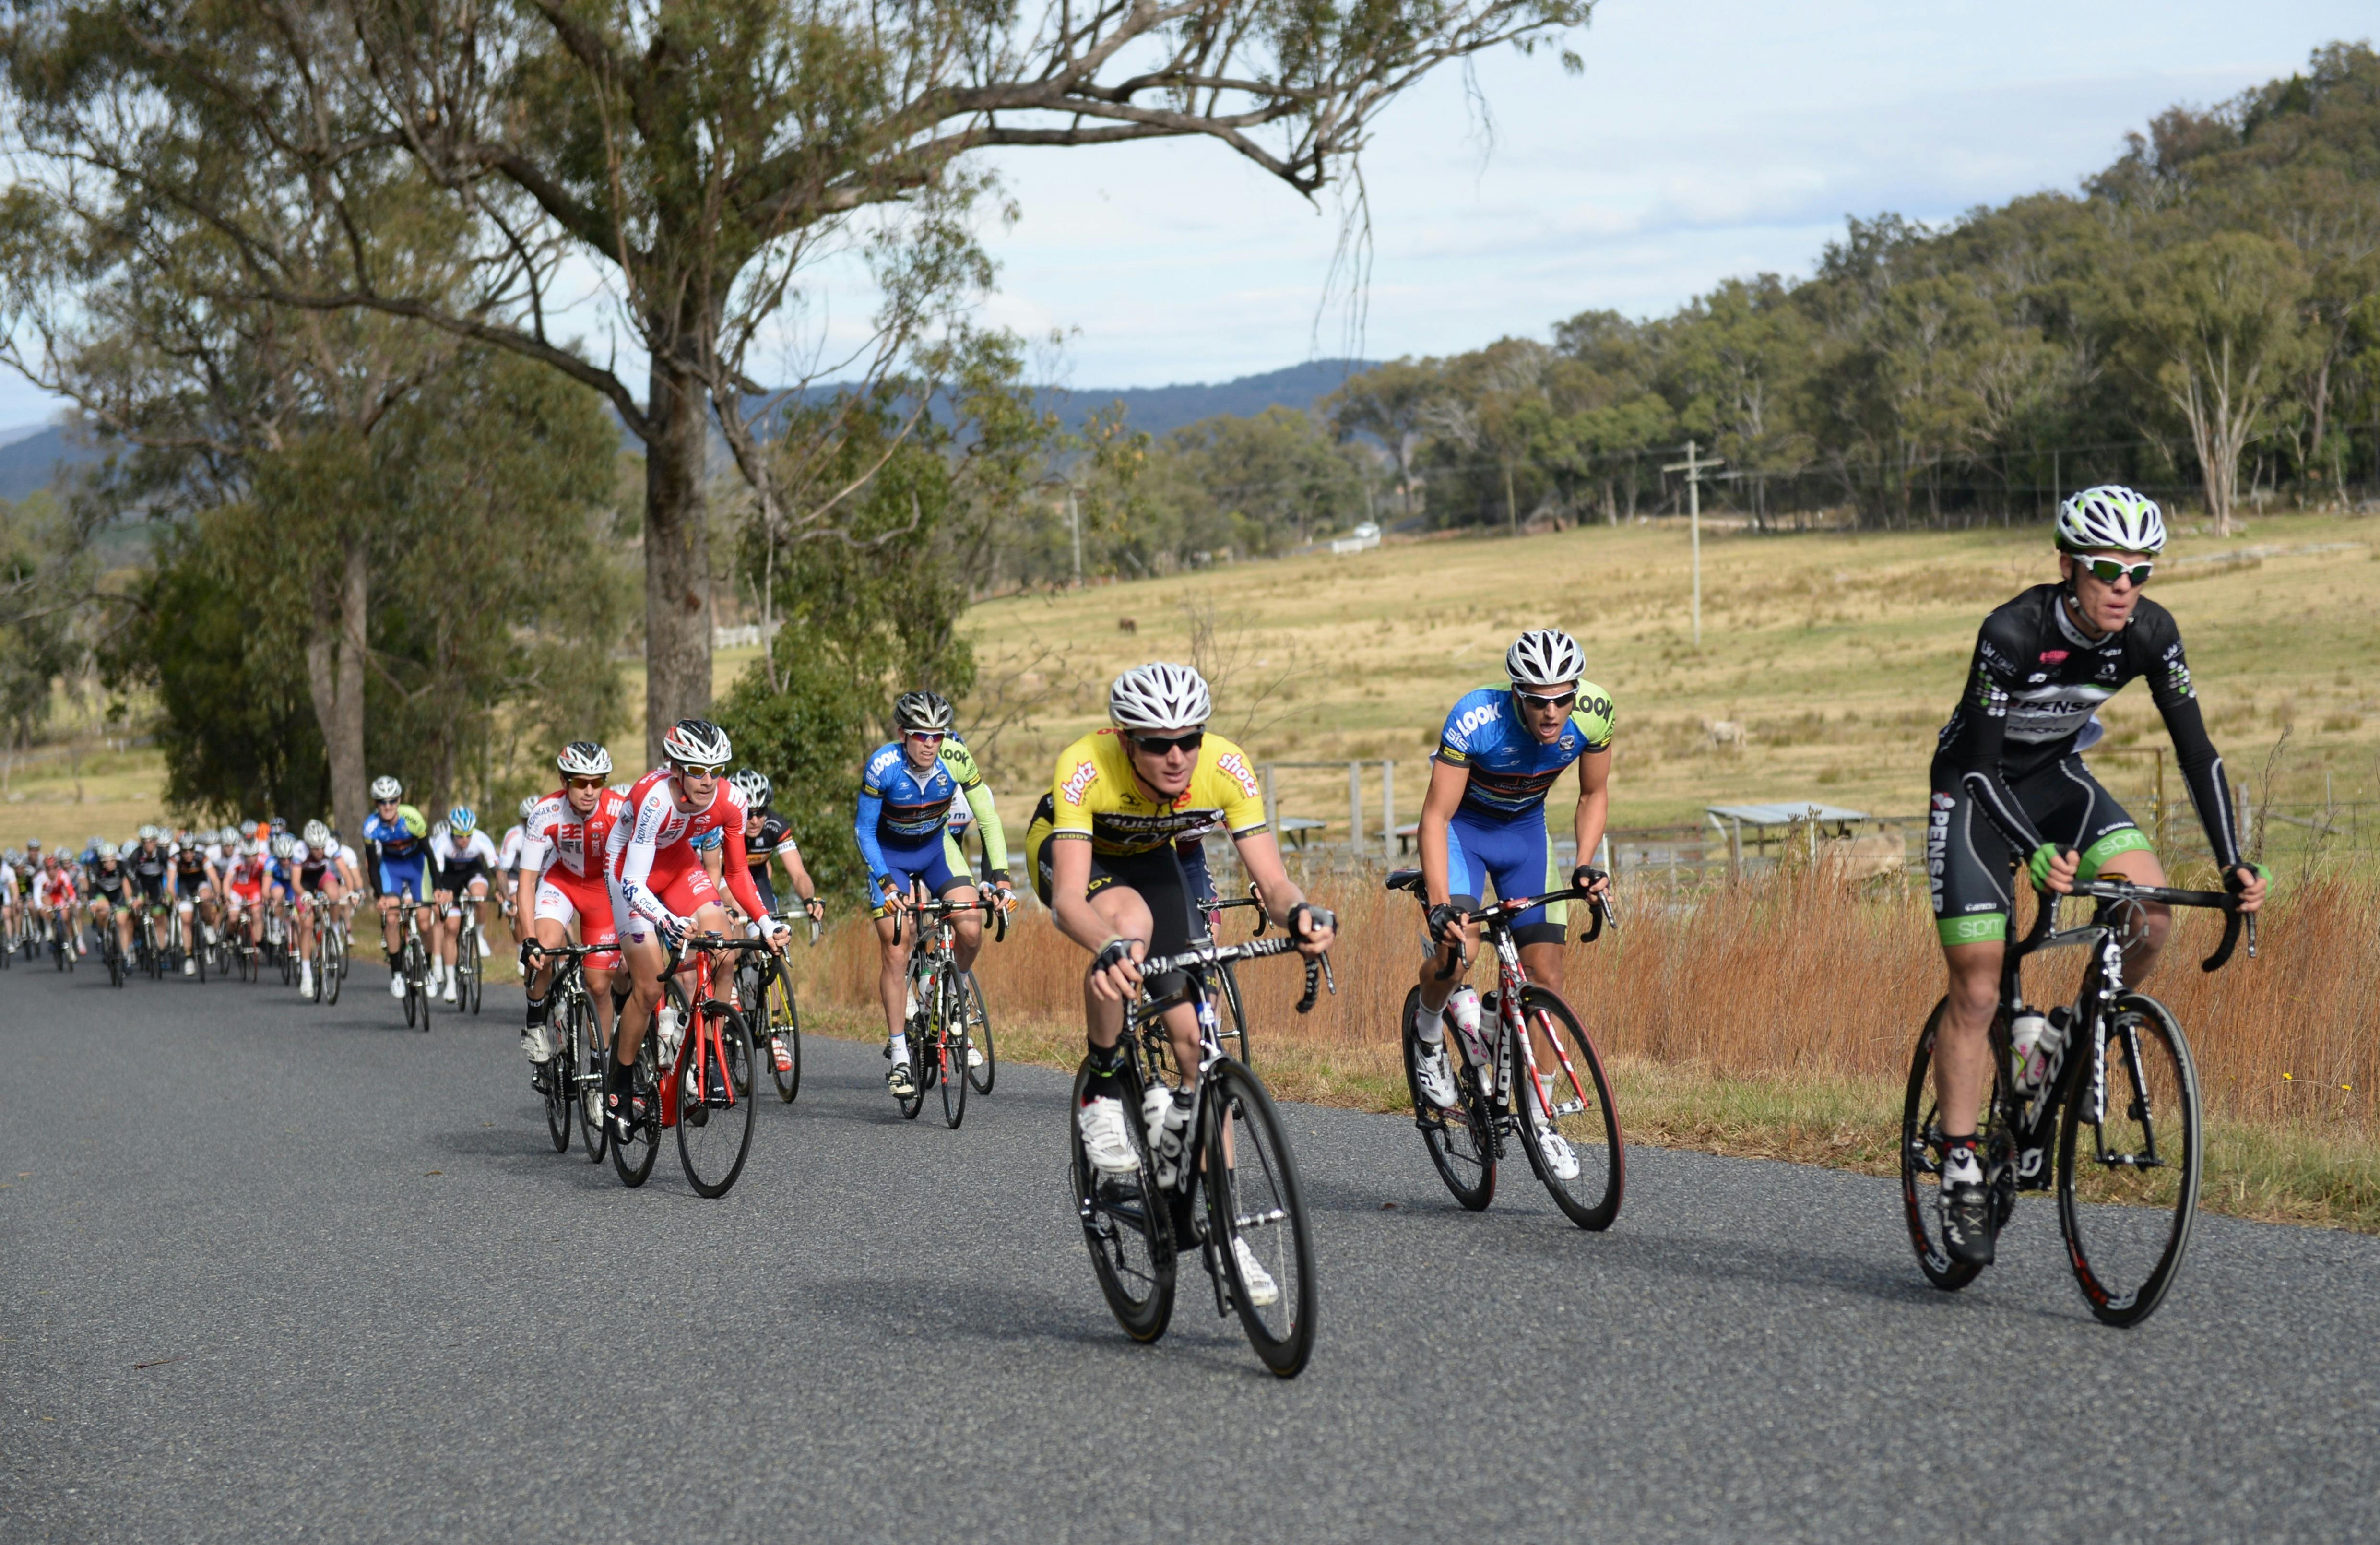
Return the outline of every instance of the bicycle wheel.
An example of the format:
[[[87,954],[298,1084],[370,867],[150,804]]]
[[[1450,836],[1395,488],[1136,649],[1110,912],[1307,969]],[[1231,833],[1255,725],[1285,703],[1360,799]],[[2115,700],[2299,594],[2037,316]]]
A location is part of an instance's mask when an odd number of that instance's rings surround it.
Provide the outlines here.
[[[909,1020],[906,1037],[906,1052],[910,1069],[912,1094],[895,1097],[904,1118],[915,1120],[921,1111],[928,1088],[928,1069],[933,1064],[928,1053],[928,1041],[934,1032],[929,1019],[922,1013]]]
[[[1174,1297],[1176,1254],[1173,1226],[1169,1210],[1156,1186],[1143,1131],[1128,1114],[1138,1107],[1139,1080],[1128,1072],[1120,1078],[1132,1141],[1140,1158],[1140,1169],[1127,1175],[1104,1175],[1091,1165],[1073,1113],[1080,1107],[1088,1072],[1087,1060],[1079,1067],[1068,1110],[1069,1147],[1078,1216],[1101,1292],[1120,1327],[1135,1342],[1151,1343],[1162,1336],[1169,1324]]]
[[[1226,1011],[1227,1023],[1219,1028],[1219,1040],[1227,1054],[1233,1055],[1245,1065],[1253,1067],[1252,1051],[1247,1020],[1232,961],[1220,962],[1217,970]]]
[[[558,1022],[550,1022],[548,1028],[552,1041],[552,1054],[544,1065],[540,1079],[551,1140],[557,1154],[568,1151],[576,1101],[576,1049],[571,1023],[565,1018]]]
[[[947,1127],[956,1129],[963,1121],[970,1085],[967,1064],[967,1014],[964,984],[953,975],[946,972],[936,983],[938,998],[935,1053],[938,1061],[937,1074]]]
[[[2104,1114],[2095,1121],[2089,1047],[2079,1043],[2069,1053],[2078,1068],[2070,1078],[2059,1134],[2057,1184],[2060,1222],[2074,1275],[2095,1318],[2110,1325],[2130,1326],[2146,1318],[2159,1307],[2182,1262],[2192,1233],[2203,1163],[2201,1101],[2193,1058],[2179,1024],[2162,1003],[2139,992],[2119,996],[2107,1034],[2104,1061]]]
[[[1532,1166],[1562,1212],[1580,1228],[1597,1231],[1610,1227],[1621,1209],[1625,1179],[1623,1138],[1606,1073],[1590,1038],[1566,1004],[1549,990],[1532,984],[1523,998],[1524,1022],[1535,1039],[1550,1048],[1550,1060],[1540,1054],[1538,1067],[1543,1084],[1533,1088],[1515,1043],[1513,1082],[1527,1126],[1522,1142]],[[1548,1144],[1542,1136],[1549,1127],[1559,1143]]]
[[[748,1157],[756,1102],[735,1090],[750,1089],[752,1053],[749,1027],[735,1009],[722,1009],[706,1030],[699,1021],[687,1027],[690,1054],[683,1058],[677,1099],[677,1147],[687,1180],[699,1196],[716,1198],[733,1186]]]
[[[979,1060],[971,1060],[967,1071],[968,1079],[977,1093],[989,1094],[995,1085],[997,1066],[995,1046],[981,986],[973,970],[963,974],[964,993],[963,1000],[966,1015],[968,1046]]]
[[[196,979],[203,984],[209,978],[210,951],[205,941],[202,923],[200,931],[187,945],[190,956],[194,958]]]
[[[792,1102],[801,1089],[802,1052],[795,996],[782,961],[771,965],[761,1002],[765,1004],[768,1027],[778,1047],[784,1052],[786,1065],[772,1065],[772,1073],[782,1102]]]
[[[1922,1272],[1937,1286],[1949,1292],[1965,1287],[1983,1268],[1952,1260],[1942,1237],[1939,1218],[1939,1177],[1944,1132],[1931,1075],[1932,1053],[1948,999],[1939,1000],[1923,1027],[1914,1050],[1904,1101],[1900,1163],[1904,1219]],[[1995,1194],[1995,1228],[2005,1223],[2013,1197],[2012,1145],[2000,1113],[2007,1097],[2001,1075],[2009,1064],[2007,1020],[1997,1015],[1990,1033],[1995,1072],[1990,1107],[1984,1113],[1979,1157]]]
[[[1480,1080],[1493,1075],[1464,1063],[1455,1069],[1461,1105],[1453,1111],[1442,1111],[1424,1097],[1418,1079],[1419,1038],[1412,1027],[1420,991],[1410,989],[1402,1014],[1403,1053],[1413,1110],[1431,1161],[1450,1193],[1466,1210],[1484,1210],[1492,1201],[1497,1183],[1497,1160],[1492,1114]]]
[[[589,1162],[601,1163],[607,1155],[609,1145],[608,1127],[603,1116],[603,1081],[610,1054],[608,1045],[596,1034],[591,1004],[583,996],[573,992],[563,1001],[563,1014],[570,1023],[575,1055],[570,1069],[574,1101],[577,1113],[582,1150]]]
[[[320,984],[321,1001],[327,1005],[335,1004],[346,974],[346,939],[343,930],[333,928],[329,932],[325,947]]]
[[[463,938],[457,958],[457,973],[460,978],[459,1008],[466,1006],[475,1016],[480,1013],[483,983],[483,964],[478,954],[478,942],[476,932]]]
[[[660,1103],[653,1036],[650,1026],[633,1070],[634,1087],[644,1101],[645,1113],[625,1138],[614,1126],[610,1134],[610,1154],[618,1176],[626,1187],[640,1187],[647,1180],[657,1158],[660,1129]]]
[[[1231,1298],[1250,1343],[1267,1368],[1282,1378],[1293,1377],[1304,1369],[1312,1350],[1316,1322],[1316,1281],[1310,1232],[1293,1156],[1269,1093],[1255,1074],[1231,1058],[1214,1063],[1204,1093],[1209,1113],[1203,1177],[1208,1205],[1209,1247],[1217,1251]],[[1244,1243],[1262,1275],[1252,1274],[1239,1254]]]

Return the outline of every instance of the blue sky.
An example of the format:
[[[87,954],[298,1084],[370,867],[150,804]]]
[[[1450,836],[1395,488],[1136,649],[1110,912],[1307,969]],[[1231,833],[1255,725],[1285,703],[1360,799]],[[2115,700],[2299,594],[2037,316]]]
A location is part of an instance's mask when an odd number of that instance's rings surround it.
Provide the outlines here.
[[[1549,55],[1497,54],[1475,66],[1493,134],[1467,103],[1460,72],[1447,68],[1388,109],[1365,161],[1376,249],[1360,348],[1372,357],[1452,352],[1509,333],[1543,336],[1553,321],[1588,308],[1661,313],[1730,274],[1805,272],[1847,215],[1891,210],[1931,221],[2042,188],[2068,188],[2118,153],[2124,135],[2175,101],[2209,103],[2301,65],[2318,43],[2380,32],[2371,1],[2262,0],[2252,6],[2200,0],[2005,0],[1994,5],[1904,0],[1606,0],[1574,43],[1585,73],[1569,77]],[[1188,143],[1004,153],[998,169],[1023,218],[986,235],[1002,272],[986,320],[1030,333],[1068,332],[1063,376],[1078,388],[1220,380],[1344,350],[1347,312],[1323,303],[1339,216],[1328,199],[1318,210],[1217,145]],[[0,378],[0,427],[42,419],[53,405],[20,381]],[[868,298],[856,291],[819,297],[831,338],[865,315]]]

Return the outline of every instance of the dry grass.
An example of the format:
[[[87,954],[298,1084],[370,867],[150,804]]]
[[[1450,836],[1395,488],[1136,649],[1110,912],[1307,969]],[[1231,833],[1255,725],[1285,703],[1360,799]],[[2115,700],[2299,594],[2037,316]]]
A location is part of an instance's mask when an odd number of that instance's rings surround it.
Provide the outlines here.
[[[1894,1174],[1901,1090],[1915,1028],[1940,991],[1940,964],[1923,895],[1853,893],[1826,873],[1803,871],[1718,892],[1698,902],[1631,908],[1619,933],[1569,950],[1566,988],[1612,1065],[1624,1122],[1634,1139],[1721,1152]],[[2380,884],[2359,879],[2317,879],[2285,892],[2270,912],[2260,957],[2206,976],[2194,964],[2213,944],[2218,926],[2208,915],[2185,915],[2152,988],[2181,1018],[2197,1056],[2211,1127],[2205,1205],[2233,1214],[2380,1230],[2380,1052],[2370,1034],[2369,1005],[2380,998],[2380,966],[2367,946],[2380,922]],[[1342,916],[1337,992],[1302,1020],[1292,1012],[1300,975],[1287,961],[1262,962],[1244,972],[1258,1064],[1281,1095],[1381,1112],[1406,1101],[1393,1025],[1417,961],[1414,904],[1342,877],[1317,877],[1316,888]],[[1070,1068],[1080,1056],[1082,953],[1033,912],[978,964],[1006,1057]],[[876,953],[868,934],[838,928],[806,966],[811,1003],[872,1004]],[[2051,1001],[2070,991],[2082,959],[2072,952],[2046,957],[2028,974],[2032,997]],[[875,1014],[845,1009],[822,1018],[828,1033],[881,1034]]]

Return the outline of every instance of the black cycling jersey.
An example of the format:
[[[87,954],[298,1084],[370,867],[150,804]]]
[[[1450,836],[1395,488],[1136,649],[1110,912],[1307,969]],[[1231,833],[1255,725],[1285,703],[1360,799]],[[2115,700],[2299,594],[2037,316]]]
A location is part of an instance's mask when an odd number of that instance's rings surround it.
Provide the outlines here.
[[[195,882],[203,878],[207,861],[203,849],[194,846],[182,846],[174,850],[172,861],[176,872],[187,882]]]
[[[121,905],[125,900],[130,879],[128,870],[119,862],[112,864],[103,862],[91,865],[87,877],[87,887],[91,894],[103,898],[114,905]]]
[[[2227,871],[2239,861],[2230,793],[2218,754],[2205,731],[2176,625],[2166,608],[2142,597],[2125,628],[2095,641],[2073,621],[2064,602],[2065,586],[2047,582],[2032,588],[1990,613],[1980,628],[1967,688],[1938,737],[1933,781],[1937,793],[1956,793],[1965,772],[1982,772],[1995,813],[2034,846],[2044,840],[2010,787],[2076,752],[2095,711],[2131,680],[2145,677],[2176,750],[2177,760],[2218,865]]]

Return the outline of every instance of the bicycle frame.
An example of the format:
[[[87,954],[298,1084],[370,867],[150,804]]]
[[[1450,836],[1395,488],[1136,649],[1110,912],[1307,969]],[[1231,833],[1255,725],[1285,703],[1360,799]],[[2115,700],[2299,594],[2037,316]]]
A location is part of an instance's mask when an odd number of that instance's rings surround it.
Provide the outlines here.
[[[704,1107],[730,1109],[736,1100],[721,1030],[721,1016],[733,1006],[713,992],[713,955],[721,951],[748,952],[771,949],[766,941],[733,940],[712,933],[673,949],[662,976],[665,981],[680,974],[683,949],[692,946],[694,983],[687,999],[687,1013],[693,1023],[686,1028],[659,1089],[659,1126],[665,1130],[678,1125],[680,1089],[686,1075],[688,1056],[694,1057],[694,1097]]]
[[[1480,926],[1483,939],[1493,945],[1498,960],[1499,984],[1495,996],[1498,1029],[1491,1044],[1483,1036],[1482,1045],[1488,1057],[1483,1093],[1497,1115],[1499,1144],[1507,1133],[1513,1112],[1499,1071],[1508,1065],[1508,1048],[1516,1045],[1536,1098],[1543,1103],[1546,1122],[1585,1111],[1590,1096],[1561,1037],[1547,1030],[1545,1037],[1570,1084],[1572,1098],[1557,1103],[1550,1098],[1547,1075],[1540,1069],[1524,1016],[1523,1000],[1530,981],[1512,934],[1512,918],[1548,902],[1577,899],[1588,902],[1592,919],[1582,942],[1594,942],[1612,915],[1604,898],[1573,886],[1541,896],[1504,898],[1468,916]],[[1457,975],[1470,964],[1458,944],[1457,959],[1439,973],[1440,980]]]

